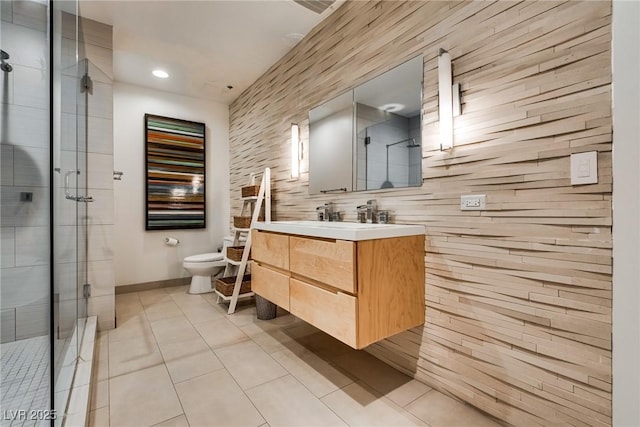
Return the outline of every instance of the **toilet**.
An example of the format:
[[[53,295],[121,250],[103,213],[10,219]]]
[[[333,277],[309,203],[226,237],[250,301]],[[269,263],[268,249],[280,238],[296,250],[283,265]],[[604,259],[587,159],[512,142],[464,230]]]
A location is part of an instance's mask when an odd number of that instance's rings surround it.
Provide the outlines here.
[[[213,289],[211,281],[213,276],[219,274],[226,265],[223,255],[226,251],[227,246],[233,245],[233,237],[225,237],[223,240],[223,247],[221,252],[217,252],[193,255],[183,259],[183,267],[192,277],[190,287],[187,293],[194,294],[198,294],[212,292]]]

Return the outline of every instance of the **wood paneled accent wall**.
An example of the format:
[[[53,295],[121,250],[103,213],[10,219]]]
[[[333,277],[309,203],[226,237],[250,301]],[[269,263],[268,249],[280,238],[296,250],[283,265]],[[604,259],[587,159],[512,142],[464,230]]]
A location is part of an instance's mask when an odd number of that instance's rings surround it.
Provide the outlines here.
[[[240,209],[239,190],[250,172],[272,167],[275,212],[278,219],[315,219],[315,207],[331,199],[350,221],[355,219],[355,206],[376,197],[380,209],[391,209],[395,222],[426,224],[426,325],[371,346],[369,351],[394,366],[509,423],[517,425],[611,425],[611,247],[612,136],[611,103],[611,1],[521,1],[386,1],[348,2],[332,14],[240,96],[230,107],[230,124],[232,211]],[[418,54],[424,55],[423,187],[309,197],[306,173],[297,180],[289,179],[289,124],[301,123],[304,143],[308,142],[307,110],[346,90]],[[437,48],[450,50],[455,82],[462,83],[462,115],[454,119],[455,148],[441,153],[438,141]],[[599,184],[570,186],[570,153],[598,151]],[[462,194],[487,194],[486,211],[459,211],[459,201]]]

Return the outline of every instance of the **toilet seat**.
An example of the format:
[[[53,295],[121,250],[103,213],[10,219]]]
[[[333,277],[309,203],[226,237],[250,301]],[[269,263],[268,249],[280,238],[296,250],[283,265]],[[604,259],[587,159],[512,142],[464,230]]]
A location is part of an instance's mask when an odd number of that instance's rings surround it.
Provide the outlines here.
[[[223,240],[222,252],[216,252],[192,255],[184,258],[183,263],[184,269],[192,276],[191,283],[188,293],[195,294],[205,293],[214,291],[212,284],[212,278],[221,273],[227,264],[224,256],[227,247],[233,245],[234,237],[225,237]]]
[[[207,262],[218,261],[223,259],[223,257],[222,253],[216,252],[214,253],[210,253],[200,254],[189,256],[185,258],[184,257],[184,262]]]

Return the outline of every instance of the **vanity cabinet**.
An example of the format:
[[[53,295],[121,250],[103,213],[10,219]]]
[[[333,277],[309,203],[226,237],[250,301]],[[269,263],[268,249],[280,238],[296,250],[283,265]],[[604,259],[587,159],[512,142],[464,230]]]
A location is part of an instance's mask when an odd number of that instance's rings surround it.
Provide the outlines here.
[[[254,229],[252,233],[252,291],[354,348],[359,349],[397,333],[423,324],[425,314],[424,235],[417,235],[355,241],[323,238],[258,230]]]

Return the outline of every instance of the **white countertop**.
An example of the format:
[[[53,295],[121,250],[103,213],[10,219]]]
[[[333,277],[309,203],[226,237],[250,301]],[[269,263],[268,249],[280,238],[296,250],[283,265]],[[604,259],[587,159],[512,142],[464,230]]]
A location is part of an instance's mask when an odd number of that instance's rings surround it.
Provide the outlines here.
[[[356,241],[420,235],[425,234],[425,227],[421,225],[389,224],[356,223],[348,222],[332,222],[310,221],[288,221],[256,222],[251,227],[259,230],[315,237],[344,240]]]

